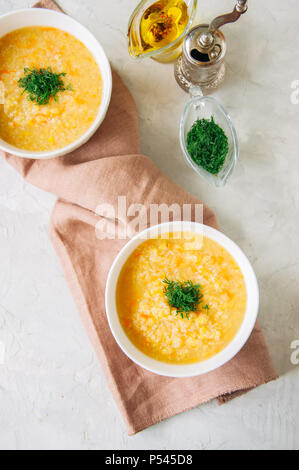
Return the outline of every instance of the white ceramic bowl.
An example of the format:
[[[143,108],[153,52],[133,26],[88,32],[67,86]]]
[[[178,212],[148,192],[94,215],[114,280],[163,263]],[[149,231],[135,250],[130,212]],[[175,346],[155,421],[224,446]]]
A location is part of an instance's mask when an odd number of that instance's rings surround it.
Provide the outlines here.
[[[103,83],[102,100],[97,117],[89,129],[82,137],[66,147],[57,150],[44,152],[34,152],[23,150],[8,144],[0,138],[0,149],[18,156],[26,158],[43,159],[53,158],[65,155],[75,150],[88,141],[97,130],[105,118],[110,103],[112,88],[112,76],[109,62],[102,47],[97,40],[85,27],[69,16],[52,10],[32,8],[12,12],[0,17],[0,25],[1,37],[13,31],[24,27],[39,26],[55,27],[71,34],[79,40],[90,50],[99,66],[102,75]]]
[[[163,224],[150,228],[134,237],[122,250],[115,260],[109,274],[106,287],[106,311],[110,327],[115,339],[122,350],[130,359],[143,368],[159,375],[182,378],[202,375],[212,371],[222,366],[229,361],[243,348],[250,336],[254,328],[257,318],[259,307],[259,292],[257,280],[251,264],[245,255],[237,245],[227,237],[220,232],[207,226],[196,223],[184,222],[175,222]],[[215,356],[205,361],[189,365],[174,365],[158,361],[151,358],[144,354],[134,346],[124,331],[120,323],[117,311],[116,300],[116,289],[119,276],[122,269],[128,258],[137,247],[146,240],[152,238],[156,238],[158,233],[163,233],[171,231],[191,231],[206,236],[215,241],[227,250],[233,257],[236,261],[244,275],[248,297],[247,307],[244,319],[239,331],[233,340],[225,349]]]

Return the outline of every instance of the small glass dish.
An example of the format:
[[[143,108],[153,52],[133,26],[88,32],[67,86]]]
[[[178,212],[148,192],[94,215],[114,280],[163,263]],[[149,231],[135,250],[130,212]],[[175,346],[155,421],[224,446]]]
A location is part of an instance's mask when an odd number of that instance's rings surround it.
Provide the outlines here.
[[[181,146],[187,161],[192,168],[203,178],[216,187],[222,187],[226,184],[236,165],[239,157],[239,145],[236,131],[230,117],[224,108],[215,98],[203,96],[201,89],[197,87],[190,89],[191,99],[187,104],[181,119],[180,132],[180,138]],[[222,128],[228,138],[229,150],[223,166],[218,174],[214,175],[208,172],[203,168],[195,163],[191,157],[187,149],[187,136],[193,125],[198,119],[211,119],[212,115],[217,124]]]
[[[177,59],[181,52],[184,39],[186,35],[193,25],[196,16],[198,0],[185,0],[188,9],[189,21],[183,33],[173,42],[159,49],[142,52],[137,56],[133,51],[133,44],[135,44],[135,48],[142,50],[143,44],[140,29],[141,20],[146,10],[155,3],[155,0],[142,0],[137,6],[130,17],[128,29],[128,38],[129,52],[132,57],[137,59],[150,58],[162,63],[172,63]]]

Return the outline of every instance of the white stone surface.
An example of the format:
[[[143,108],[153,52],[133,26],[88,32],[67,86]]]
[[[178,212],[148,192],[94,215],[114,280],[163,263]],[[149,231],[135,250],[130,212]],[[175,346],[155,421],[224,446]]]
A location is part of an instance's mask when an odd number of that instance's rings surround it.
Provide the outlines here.
[[[291,342],[299,338],[298,309],[299,248],[298,243],[299,175],[298,142],[299,106],[291,104],[291,83],[299,77],[298,18],[299,8],[297,0],[249,0],[249,12],[238,24],[225,27],[228,43],[228,75],[224,87],[215,94],[228,109],[238,130],[241,148],[240,164],[226,189],[215,190],[197,177],[185,163],[179,146],[178,131],[179,119],[187,98],[174,81],[172,67],[160,65],[150,60],[138,64],[130,60],[126,48],[126,28],[128,17],[138,0],[59,0],[64,9],[91,29],[103,44],[114,66],[121,74],[136,99],[139,109],[143,152],[151,157],[170,177],[210,205],[217,213],[223,231],[241,245],[254,264],[261,286],[261,308],[260,317],[275,366],[281,375],[279,381],[262,387],[222,407],[212,403],[174,418],[129,438],[82,325],[47,234],[47,226],[55,198],[25,183],[5,162],[0,162],[0,449],[295,449],[299,449],[299,367],[290,364]],[[232,8],[233,0],[200,0],[199,15],[202,21]],[[29,6],[30,0],[0,0],[0,13]]]

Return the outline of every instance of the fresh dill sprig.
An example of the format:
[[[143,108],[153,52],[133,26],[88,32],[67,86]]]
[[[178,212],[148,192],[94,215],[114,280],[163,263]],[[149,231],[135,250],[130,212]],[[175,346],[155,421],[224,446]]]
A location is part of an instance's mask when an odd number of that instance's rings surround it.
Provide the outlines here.
[[[30,101],[35,102],[39,106],[48,104],[51,97],[56,101],[58,101],[57,96],[59,92],[63,92],[67,90],[73,91],[71,85],[65,86],[63,79],[66,75],[66,73],[60,73],[58,74],[53,72],[51,67],[46,68],[48,69],[36,68],[31,69],[27,68],[24,69],[25,76],[18,81],[19,86],[24,89],[23,94],[27,92]]]
[[[180,316],[183,320],[185,318],[189,319],[189,314],[192,312],[196,312],[202,302],[203,296],[200,284],[195,284],[191,281],[182,282],[176,281],[172,281],[166,278],[162,281],[165,285],[164,289],[164,293],[166,297],[171,308],[175,308],[177,311],[176,316]],[[207,305],[205,308],[209,308]]]

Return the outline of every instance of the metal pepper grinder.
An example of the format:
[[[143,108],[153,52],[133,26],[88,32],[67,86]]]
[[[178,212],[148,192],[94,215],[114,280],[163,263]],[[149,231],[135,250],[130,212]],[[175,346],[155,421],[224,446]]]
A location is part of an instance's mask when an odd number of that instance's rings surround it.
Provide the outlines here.
[[[228,23],[235,23],[248,9],[247,0],[238,0],[238,1],[232,13],[220,16],[214,19],[210,25],[204,24],[199,25],[192,29],[184,39],[183,52],[175,64],[175,77],[179,85],[188,93],[192,87],[200,87],[205,95],[212,92],[221,85],[225,76],[225,58],[227,49],[227,45],[225,37],[219,28]]]

